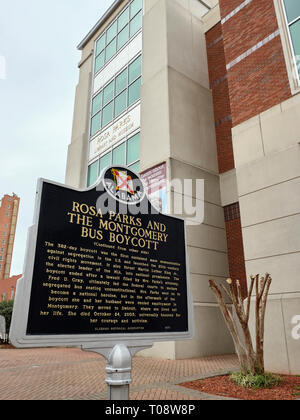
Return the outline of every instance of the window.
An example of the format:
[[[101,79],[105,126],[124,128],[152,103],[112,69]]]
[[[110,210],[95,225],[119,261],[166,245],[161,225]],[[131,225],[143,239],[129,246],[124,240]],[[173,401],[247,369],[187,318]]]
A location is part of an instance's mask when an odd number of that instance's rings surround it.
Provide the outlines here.
[[[125,91],[122,93],[116,98],[115,103],[115,117],[119,116],[127,107],[127,92]]]
[[[117,40],[117,49],[119,50],[122,46],[126,44],[126,43],[129,39],[129,25],[127,25],[119,34]]]
[[[89,166],[88,171],[88,186],[90,186],[94,184],[97,180],[98,177],[98,173],[99,161],[96,161],[96,162]]]
[[[139,173],[139,166],[140,166],[139,162],[138,162],[134,164],[129,167],[131,170],[137,173]]]
[[[141,56],[138,57],[138,58],[129,65],[129,83],[131,83],[138,78],[141,74]]]
[[[121,165],[121,166],[125,165],[126,161],[125,159],[126,159],[125,149],[126,147],[125,143],[122,143],[120,146],[116,147],[113,151],[113,159],[112,161],[113,165]]]
[[[130,14],[131,18],[135,16],[142,8],[142,0],[133,0],[130,6]]]
[[[105,105],[113,99],[114,95],[114,82],[111,82],[110,84],[106,86],[103,92],[103,105]]]
[[[90,135],[93,136],[119,116],[124,112],[132,105],[140,99],[141,91],[142,56],[140,55],[115,77],[109,84],[105,86],[103,90],[96,94],[92,100],[91,111],[91,124]]]
[[[128,98],[128,105],[130,106],[140,98],[141,90],[141,78],[140,78],[129,87]]]
[[[117,75],[116,82],[116,94],[118,94],[125,89],[126,89],[128,83],[127,80],[128,79],[127,74],[127,69],[122,72],[118,77]]]
[[[131,37],[136,34],[141,27],[142,25],[142,11],[141,11],[131,20],[130,25],[130,37]]]
[[[92,108],[92,115],[95,115],[101,109],[102,105],[102,92],[101,92],[93,99]]]
[[[111,152],[107,154],[100,159],[100,174],[101,174],[103,170],[107,168],[107,167],[111,165]]]
[[[105,51],[103,51],[96,57],[95,64],[95,73],[96,73],[104,66],[105,62]]]
[[[102,120],[102,127],[104,127],[110,123],[113,119],[113,102],[111,102],[103,109]]]
[[[139,160],[140,150],[139,151],[140,141],[140,135],[138,132],[138,134],[129,139],[127,143],[127,165],[130,165],[134,163],[138,160]]]
[[[110,27],[107,31],[106,36],[106,42],[108,43],[112,40],[114,39],[117,34],[117,27],[118,25],[116,20]]]
[[[91,125],[91,134],[92,136],[98,132],[101,128],[101,112],[99,112],[92,118]]]
[[[139,31],[142,26],[142,0],[133,0],[127,8],[119,14],[117,18],[101,36],[96,42],[95,47],[95,74],[127,43],[127,41]]]
[[[128,23],[129,21],[129,7],[127,7],[124,12],[122,12],[118,19],[118,26],[120,32]]]
[[[297,0],[283,0],[284,8],[287,21],[288,25],[289,34],[294,56],[298,79],[298,83],[300,83],[300,2]]]
[[[103,171],[110,165],[117,165],[126,166],[135,172],[139,172],[140,139],[140,133],[138,133],[114,148],[103,156],[98,160],[90,165],[88,169],[88,176],[87,183],[88,187],[94,184]]]
[[[117,40],[115,39],[106,47],[105,60],[108,61],[112,58],[113,55],[115,55],[117,48]]]

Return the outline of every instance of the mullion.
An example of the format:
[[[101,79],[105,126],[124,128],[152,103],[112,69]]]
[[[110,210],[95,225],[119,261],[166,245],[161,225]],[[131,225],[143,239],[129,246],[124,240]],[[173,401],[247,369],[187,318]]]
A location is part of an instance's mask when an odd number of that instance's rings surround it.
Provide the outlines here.
[[[143,9],[140,9],[135,15],[131,16],[130,17],[129,22],[135,18],[141,11]]]
[[[297,23],[300,19],[300,16],[297,17],[297,18],[292,21],[288,24],[290,28],[293,24]]]

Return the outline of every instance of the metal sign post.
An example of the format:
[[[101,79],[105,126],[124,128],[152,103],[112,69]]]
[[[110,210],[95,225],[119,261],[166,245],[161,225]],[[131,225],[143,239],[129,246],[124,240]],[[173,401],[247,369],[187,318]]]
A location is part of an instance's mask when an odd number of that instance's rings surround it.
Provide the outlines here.
[[[156,342],[192,339],[194,333],[193,307],[190,289],[185,222],[181,219],[163,214],[154,209],[147,197],[145,188],[139,175],[126,168],[117,166],[106,169],[97,184],[86,190],[79,190],[46,180],[39,180],[35,210],[35,223],[29,230],[26,253],[24,277],[18,281],[10,333],[11,343],[18,348],[74,346],[103,355],[106,359],[106,380],[110,400],[128,399],[131,381],[132,357],[140,350],[150,347]]]
[[[132,381],[131,375],[132,371],[132,359],[136,353],[145,349],[152,347],[151,343],[133,347],[122,343],[121,344],[117,344],[112,348],[91,348],[83,347],[83,351],[93,352],[102,355],[106,360],[106,379],[105,381],[108,386],[108,400],[117,401],[123,400],[125,401],[129,400],[129,392]]]
[[[122,344],[117,344],[112,350],[107,361],[106,368],[106,382],[108,386],[108,400],[129,400],[129,387],[132,382],[131,378],[132,364],[132,358],[130,352],[126,346]]]

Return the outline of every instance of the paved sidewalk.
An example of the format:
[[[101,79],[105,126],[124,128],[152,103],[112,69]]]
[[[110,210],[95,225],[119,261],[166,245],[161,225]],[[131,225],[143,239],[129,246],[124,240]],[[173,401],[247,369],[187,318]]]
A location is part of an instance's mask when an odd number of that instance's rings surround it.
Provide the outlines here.
[[[96,354],[83,352],[78,349],[46,349],[12,350],[0,349],[0,400],[105,400],[107,395],[107,387],[105,383],[105,360]],[[236,356],[228,356],[209,357],[197,359],[175,361],[137,357],[133,358],[133,382],[130,395],[131,400],[196,400],[219,399],[199,392],[181,387],[177,384],[221,373],[225,373],[238,367],[238,362]]]

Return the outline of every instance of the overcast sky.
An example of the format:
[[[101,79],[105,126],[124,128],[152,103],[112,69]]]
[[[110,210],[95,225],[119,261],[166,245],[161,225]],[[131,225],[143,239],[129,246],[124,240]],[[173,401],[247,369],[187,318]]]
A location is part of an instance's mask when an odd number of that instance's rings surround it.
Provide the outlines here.
[[[6,67],[6,79],[2,79],[0,68],[0,195],[15,193],[21,198],[21,203],[16,237],[11,275],[22,274],[28,227],[32,224],[37,179],[41,177],[60,182],[64,182],[68,143],[70,144],[75,90],[78,79],[78,70],[77,65],[80,60],[80,52],[75,48],[112,3],[114,0],[25,0],[0,1],[0,66],[5,59]]]

